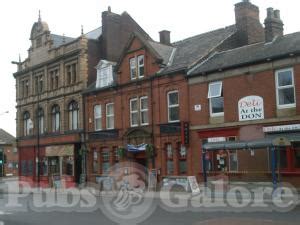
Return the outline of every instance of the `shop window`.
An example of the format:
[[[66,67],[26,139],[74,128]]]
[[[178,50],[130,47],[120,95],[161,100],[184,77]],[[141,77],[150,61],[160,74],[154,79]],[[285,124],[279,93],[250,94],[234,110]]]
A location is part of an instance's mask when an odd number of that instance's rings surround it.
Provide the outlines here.
[[[99,170],[99,166],[98,151],[95,149],[93,149],[93,169],[92,167],[93,173],[97,174]]]
[[[187,150],[185,146],[180,144],[178,144],[179,152],[179,170],[180,174],[186,174],[187,172]]]
[[[229,157],[229,171],[238,171],[238,154],[237,150],[230,150],[228,151]]]
[[[120,159],[119,152],[117,147],[114,147],[114,159],[115,163],[118,163]]]
[[[48,169],[49,175],[60,174],[60,165],[59,158],[58,156],[54,156],[52,157],[48,157]]]
[[[294,158],[293,156],[294,160],[294,167],[298,169],[300,169],[300,147],[296,147],[298,148],[294,148],[293,154],[294,152]]]
[[[68,111],[69,109],[69,129],[72,130],[77,130],[79,126],[78,127],[79,121],[79,107],[77,102],[73,101],[69,104]]]
[[[168,92],[167,96],[168,108],[168,122],[178,122],[179,120],[179,95],[178,91],[170,91],[172,92]]]
[[[54,105],[52,108],[52,132],[58,132],[60,129],[60,109],[58,105]]]
[[[41,159],[40,162],[40,175],[43,176],[47,176],[48,174],[48,159],[49,158],[45,157]]]
[[[21,160],[21,175],[23,176],[27,176],[28,175],[27,166],[27,161],[23,160]]]
[[[106,128],[109,129],[114,129],[114,104],[112,103],[108,103],[110,104],[106,104]]]
[[[101,153],[102,155],[102,174],[105,174],[109,172],[110,163],[109,162],[110,158],[110,154],[109,149],[103,149]]]
[[[174,173],[174,166],[173,153],[173,149],[171,144],[167,144],[166,146],[167,156],[167,175],[173,175]]]
[[[66,156],[62,157],[62,174],[64,175],[73,176],[74,174],[74,160],[73,156]]]
[[[94,108],[94,121],[95,131],[103,130],[102,129],[102,116],[101,105],[95,105]]]
[[[223,116],[224,114],[224,102],[223,93],[222,82],[214,82],[209,84],[208,96],[210,108],[210,115],[213,116]]]
[[[28,160],[27,164],[28,163],[27,167],[28,165],[27,170],[27,174],[28,176],[32,176],[33,174],[33,168],[34,168],[33,164],[33,160]]]
[[[293,69],[291,68],[286,68],[288,69],[284,69],[276,71],[276,86],[277,106],[278,108],[282,108],[295,107],[295,93],[294,78]]]

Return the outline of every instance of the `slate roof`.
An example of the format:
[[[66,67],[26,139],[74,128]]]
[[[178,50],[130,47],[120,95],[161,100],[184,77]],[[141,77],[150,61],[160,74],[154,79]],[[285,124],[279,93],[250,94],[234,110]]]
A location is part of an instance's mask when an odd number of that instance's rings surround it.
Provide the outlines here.
[[[49,34],[51,35],[51,40],[53,40],[53,47],[56,48],[62,45],[72,41],[76,39],[74,38],[73,38],[65,36],[53,34]]]
[[[198,65],[187,74],[192,75],[207,73],[215,72],[220,70],[224,70],[240,66],[261,62],[269,60],[283,57],[287,57],[292,54],[300,53],[300,32],[296,32],[298,33],[294,33],[279,37],[268,43],[259,43],[245,46],[222,52],[218,52],[203,62]]]
[[[98,40],[99,38],[102,34],[102,27],[98,27],[100,28],[97,28],[85,34],[85,36],[88,38],[86,39]]]
[[[150,41],[148,41],[149,45],[153,48],[162,59],[164,61],[162,62],[165,66],[166,65],[169,63],[172,53],[175,49],[174,47],[162,44],[158,42]]]
[[[0,127],[0,144],[13,144],[11,143],[15,142],[15,137],[14,137],[2,129]]]
[[[177,48],[176,50],[172,64],[164,69],[162,73],[167,73],[180,70],[185,69],[191,66],[196,63],[204,57],[206,56],[217,47],[236,32],[235,24],[227,27],[215,30],[192,37],[183,40],[178,42],[173,43],[173,47]]]

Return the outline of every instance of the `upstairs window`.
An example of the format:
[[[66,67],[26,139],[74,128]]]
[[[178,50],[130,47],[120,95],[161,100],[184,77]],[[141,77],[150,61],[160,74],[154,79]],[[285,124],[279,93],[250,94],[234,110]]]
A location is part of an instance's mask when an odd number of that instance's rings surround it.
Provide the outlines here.
[[[210,108],[210,115],[214,117],[217,116],[223,116],[224,114],[224,102],[222,86],[222,82],[214,82],[209,84],[208,96]]]
[[[39,134],[44,134],[44,110],[41,108],[40,107],[37,113],[38,114],[37,116],[38,122],[37,120],[38,124],[38,130]]]
[[[138,125],[144,126],[149,124],[148,113],[148,97],[146,96],[145,96],[138,98],[134,98],[130,100],[130,121],[131,127],[140,126]]]
[[[96,88],[101,88],[109,86],[113,83],[113,67],[115,64],[115,63],[104,60],[101,60],[99,64],[98,64],[96,68],[97,70],[97,77]]]
[[[144,55],[141,55],[137,57],[138,65],[138,77],[140,78],[144,77]]]
[[[72,130],[76,130],[78,129],[79,119],[79,107],[77,102],[73,101],[69,104],[69,129]]]
[[[139,126],[138,125],[138,99],[136,98],[130,100],[130,119],[131,127]]]
[[[58,105],[54,105],[52,108],[52,132],[58,132],[60,129],[60,109]]]
[[[29,93],[29,81],[27,80],[23,80],[22,83],[22,96],[23,98],[28,97]]]
[[[141,125],[147,125],[149,124],[148,117],[148,98],[146,95],[145,97],[141,97],[140,100],[140,115]]]
[[[133,80],[139,78],[143,78],[144,76],[145,69],[144,68],[144,55],[141,55],[130,59],[130,70],[131,80]]]
[[[50,71],[50,90],[54,90],[58,88],[59,86],[59,74],[58,69],[57,69]]]
[[[102,129],[102,118],[101,105],[95,105],[94,108],[94,121],[95,131],[103,130]]]
[[[72,64],[70,64],[66,66],[67,83],[68,85],[75,84],[77,81],[77,64],[75,63]]]
[[[168,122],[178,122],[179,120],[179,96],[178,91],[172,91],[167,94],[168,110]]]
[[[39,75],[35,76],[35,93],[37,94],[42,93],[43,89],[43,84],[44,86],[43,81],[43,75]]]
[[[30,135],[31,123],[30,116],[29,112],[25,112],[23,115],[23,128],[24,128],[23,132],[24,136],[26,136]]]
[[[106,105],[106,128],[109,129],[114,129],[114,104],[112,103],[110,103]]]
[[[286,68],[288,69],[284,69],[276,71],[276,89],[277,103],[277,107],[280,108],[284,108],[295,107],[295,91],[294,78],[293,69],[291,68]]]

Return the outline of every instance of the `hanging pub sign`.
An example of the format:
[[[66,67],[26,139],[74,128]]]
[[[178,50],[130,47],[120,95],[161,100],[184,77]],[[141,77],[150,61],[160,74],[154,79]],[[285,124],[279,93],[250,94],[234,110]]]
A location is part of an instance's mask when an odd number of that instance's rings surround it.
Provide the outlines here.
[[[239,100],[238,105],[239,117],[239,121],[243,121],[258,120],[264,119],[264,105],[263,98],[259,96],[248,96]]]

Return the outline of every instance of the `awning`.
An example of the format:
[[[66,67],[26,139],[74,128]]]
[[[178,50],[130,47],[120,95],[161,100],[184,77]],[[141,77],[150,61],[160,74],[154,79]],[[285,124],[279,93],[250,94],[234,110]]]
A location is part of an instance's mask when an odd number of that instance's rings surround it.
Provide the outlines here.
[[[220,150],[252,150],[270,147],[290,146],[292,142],[296,141],[300,141],[300,135],[296,136],[298,137],[286,135],[286,136],[279,135],[269,136],[265,138],[251,141],[233,141],[223,142],[211,143],[207,143],[202,146],[202,149],[207,151]]]

